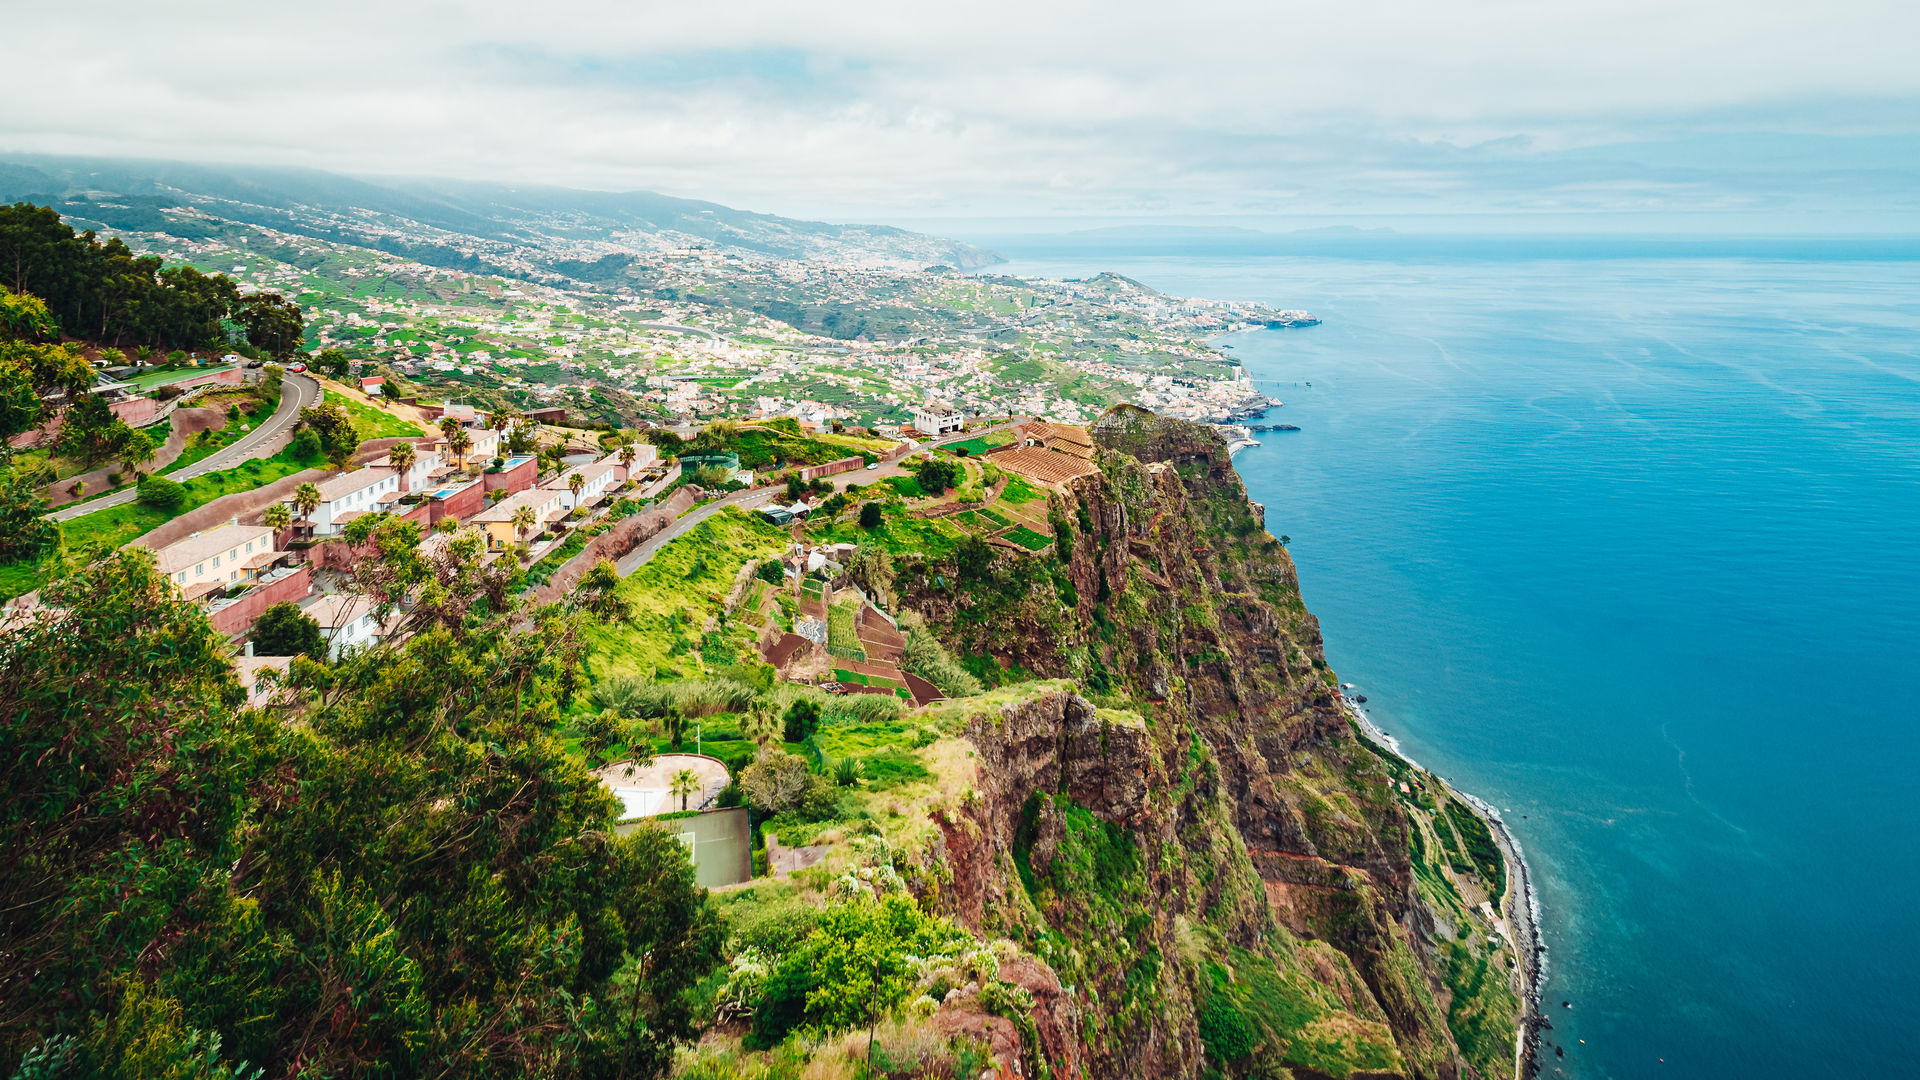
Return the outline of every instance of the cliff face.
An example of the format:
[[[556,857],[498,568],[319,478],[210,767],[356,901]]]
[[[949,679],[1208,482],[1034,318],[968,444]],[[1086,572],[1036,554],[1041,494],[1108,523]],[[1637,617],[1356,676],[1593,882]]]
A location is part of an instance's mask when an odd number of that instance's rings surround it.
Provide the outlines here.
[[[903,603],[920,611],[956,651],[993,658],[1012,673],[1073,679],[1080,691],[1054,688],[970,718],[966,734],[978,751],[978,797],[942,815],[939,858],[952,874],[937,903],[984,937],[1009,937],[1046,963],[1025,978],[1036,1000],[1028,1054],[1053,1075],[1156,1077],[1235,1075],[1471,1077],[1511,1072],[1515,1010],[1503,954],[1481,899],[1500,905],[1501,871],[1472,858],[1472,830],[1431,779],[1359,738],[1345,712],[1288,554],[1266,529],[1213,430],[1120,406],[1094,426],[1101,470],[1053,501],[1058,557],[1002,558],[982,579],[955,586],[929,567],[903,566],[896,579]]]

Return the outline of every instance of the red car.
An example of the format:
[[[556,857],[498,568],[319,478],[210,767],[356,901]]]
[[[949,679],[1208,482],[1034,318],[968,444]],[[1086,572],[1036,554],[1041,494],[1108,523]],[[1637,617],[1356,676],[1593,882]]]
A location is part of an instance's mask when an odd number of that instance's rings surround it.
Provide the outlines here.
[[[297,362],[289,366],[288,371],[296,373],[302,373],[307,371],[307,364]]]

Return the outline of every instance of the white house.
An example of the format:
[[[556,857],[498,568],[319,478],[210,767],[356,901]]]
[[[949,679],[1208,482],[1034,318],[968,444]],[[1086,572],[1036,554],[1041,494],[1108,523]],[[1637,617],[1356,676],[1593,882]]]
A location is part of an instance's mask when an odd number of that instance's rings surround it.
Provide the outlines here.
[[[415,461],[402,478],[401,489],[406,492],[418,492],[429,482],[433,475],[445,467],[444,440],[435,440],[428,444],[415,443]],[[394,468],[390,453],[369,463],[371,468]]]
[[[931,402],[914,408],[913,427],[923,434],[934,436],[961,431],[964,427],[964,417],[949,404],[937,402]]]
[[[338,534],[347,522],[362,514],[378,510],[399,498],[399,482],[396,470],[389,468],[367,467],[338,475],[318,484],[323,501],[311,517],[313,536],[328,536]]]
[[[327,594],[316,599],[305,607],[303,613],[317,622],[328,645],[330,659],[337,660],[349,649],[376,644],[390,635],[404,616],[397,613],[384,622],[375,618],[372,601],[365,597],[346,594]]]
[[[592,503],[618,484],[619,465],[600,462],[563,470],[543,483],[539,487],[555,490],[565,497],[564,507],[569,511],[581,505]],[[577,498],[573,495],[568,478],[577,473],[582,477],[583,483]]]
[[[229,523],[191,536],[159,550],[155,556],[156,565],[188,598],[196,598],[216,588],[253,579],[263,569],[287,553],[274,547],[274,529],[264,526],[245,526]]]

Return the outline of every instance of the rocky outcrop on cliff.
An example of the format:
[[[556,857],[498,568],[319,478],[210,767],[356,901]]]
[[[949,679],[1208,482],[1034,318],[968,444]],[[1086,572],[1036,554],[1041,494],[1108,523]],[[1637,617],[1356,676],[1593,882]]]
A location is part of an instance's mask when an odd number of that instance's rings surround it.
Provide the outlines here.
[[[1469,985],[1457,969],[1475,962],[1484,985],[1488,954],[1467,952],[1435,931],[1434,897],[1465,912],[1472,867],[1435,873],[1413,853],[1439,843],[1417,789],[1354,734],[1322,652],[1318,624],[1302,604],[1293,563],[1248,500],[1221,439],[1211,429],[1120,406],[1093,427],[1100,470],[1053,497],[1054,556],[1006,556],[956,583],[937,565],[909,560],[897,569],[895,587],[959,652],[992,657],[1007,671],[1074,680],[1079,692],[1057,689],[971,717],[965,732],[979,754],[977,799],[943,814],[939,853],[953,879],[937,902],[983,937],[1007,937],[1044,961],[1061,988],[1040,1028],[1037,1056],[1082,1076],[1198,1077],[1213,1069],[1240,1076],[1283,1065],[1295,1075],[1461,1077],[1497,1074],[1495,1053],[1456,1038]]]

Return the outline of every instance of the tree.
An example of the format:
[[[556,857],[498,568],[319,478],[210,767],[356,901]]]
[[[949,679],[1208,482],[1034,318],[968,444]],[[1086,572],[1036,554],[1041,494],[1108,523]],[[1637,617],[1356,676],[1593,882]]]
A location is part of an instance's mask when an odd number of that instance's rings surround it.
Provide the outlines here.
[[[245,328],[248,343],[277,359],[289,358],[303,343],[303,322],[300,308],[280,295],[273,293],[258,293],[241,298],[233,318]],[[336,350],[329,350],[337,355],[342,369],[339,374],[344,377],[345,356]],[[322,363],[328,362],[323,352]]]
[[[315,659],[324,659],[327,647],[317,621],[305,614],[297,605],[290,602],[282,602],[270,606],[253,625],[251,637],[257,655],[272,656],[305,656]]]
[[[537,524],[538,518],[531,506],[523,505],[513,511],[511,521],[522,542],[526,542],[527,532]]]
[[[138,475],[140,466],[153,460],[157,455],[157,448],[152,438],[145,431],[129,428],[121,440],[116,455],[128,472]]]
[[[315,483],[308,481],[301,484],[296,488],[292,500],[292,504],[301,520],[307,524],[311,535],[313,514],[324,501],[321,491]]]
[[[466,456],[472,449],[474,444],[471,434],[464,429],[457,428],[448,439],[448,449],[456,458],[463,468],[466,463]]]
[[[383,399],[390,401],[398,401],[403,395],[401,387],[391,376],[380,384],[380,392]]]
[[[788,502],[797,502],[806,496],[808,492],[807,483],[801,478],[800,473],[796,472],[789,475],[786,482],[785,495]]]
[[[940,458],[933,458],[921,462],[915,468],[917,481],[925,494],[929,496],[937,496],[954,486],[963,478],[962,468],[953,461]]]
[[[330,402],[300,410],[298,425],[313,431],[319,436],[321,450],[335,468],[344,468],[359,446],[359,436],[351,417],[343,406],[336,402]]]
[[[277,532],[286,529],[291,522],[291,513],[287,505],[283,503],[275,503],[268,506],[263,513],[262,523]]]
[[[969,534],[961,538],[955,549],[955,557],[960,581],[979,581],[987,576],[994,561],[994,550],[980,537]]]
[[[623,469],[630,473],[638,452],[636,446],[630,441],[626,441],[619,448],[618,455]]]
[[[579,495],[585,483],[583,475],[579,471],[574,471],[567,477],[567,485],[573,497],[575,505],[578,506]]]
[[[625,732],[626,724],[620,714],[609,708],[590,715],[580,723],[580,745],[587,758],[587,767],[596,768],[605,763],[605,755],[614,745],[620,742]]]
[[[783,721],[783,741],[791,743],[803,742],[817,731],[820,723],[820,713],[814,702],[804,697],[795,701],[785,713]]]
[[[859,524],[862,528],[870,530],[879,527],[882,521],[882,512],[878,503],[870,501],[863,504],[859,517]]]
[[[680,797],[682,812],[687,811],[687,802],[690,795],[699,791],[701,787],[698,777],[691,769],[682,769],[675,772],[670,779],[669,788],[671,794]]]
[[[73,404],[64,412],[59,440],[59,450],[63,455],[77,459],[90,467],[113,457],[130,430],[112,411],[106,400],[98,394],[83,392],[75,396]]]
[[[11,563],[34,562],[57,548],[61,540],[61,533],[56,523],[42,516],[48,503],[37,496],[29,479],[17,468],[0,465],[0,562]]]
[[[783,751],[769,748],[761,750],[755,761],[742,770],[738,781],[750,804],[764,813],[773,814],[797,808],[805,801],[812,776],[805,760]]]
[[[329,348],[321,351],[315,359],[315,365],[331,377],[338,379],[346,379],[350,372],[350,359],[341,349]]]
[[[690,990],[718,959],[722,928],[697,887],[684,848],[660,829],[615,836],[618,802],[552,738],[552,724],[582,673],[583,619],[558,607],[473,606],[453,625],[433,617],[412,640],[329,667],[294,659],[291,684],[314,708],[299,726],[245,707],[223,641],[197,606],[182,604],[142,551],[130,548],[48,585],[45,613],[0,627],[0,716],[6,717],[0,832],[10,854],[0,866],[0,1014],[7,1017],[9,1068],[37,1035],[76,1048],[64,1076],[225,1076],[238,1061],[275,1063],[275,1075],[490,1077],[644,1077],[664,1074],[676,1043],[693,1035]]]
[[[408,490],[408,477],[417,460],[417,450],[413,443],[404,441],[395,445],[389,452],[389,460],[398,472],[400,488],[403,492]]]

